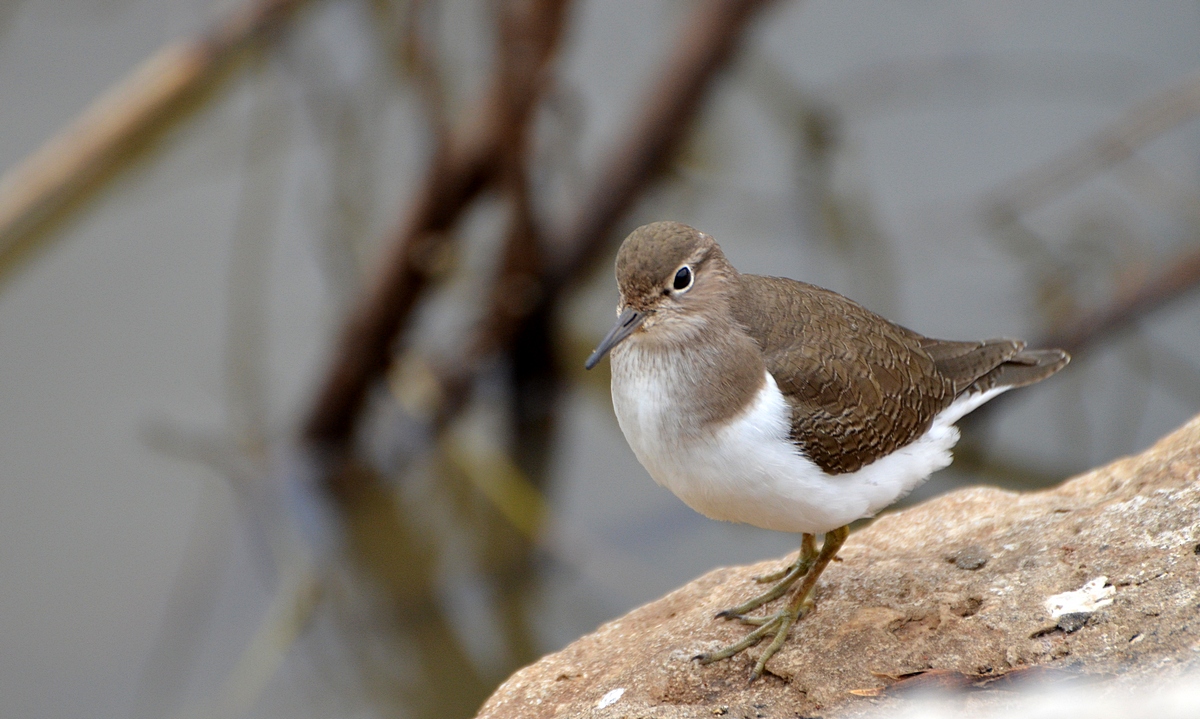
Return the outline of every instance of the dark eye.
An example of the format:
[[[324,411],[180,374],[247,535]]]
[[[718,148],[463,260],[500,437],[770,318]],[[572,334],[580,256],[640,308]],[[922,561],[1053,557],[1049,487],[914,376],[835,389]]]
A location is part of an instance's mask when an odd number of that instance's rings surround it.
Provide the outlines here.
[[[685,266],[678,270],[674,277],[673,288],[677,291],[682,291],[687,289],[692,284],[693,278],[692,272],[689,267]]]

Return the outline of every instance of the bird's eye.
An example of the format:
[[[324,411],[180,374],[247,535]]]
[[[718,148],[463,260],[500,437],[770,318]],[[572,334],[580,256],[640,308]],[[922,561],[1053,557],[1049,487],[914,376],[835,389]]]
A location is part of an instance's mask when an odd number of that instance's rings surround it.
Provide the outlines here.
[[[688,266],[683,266],[676,272],[673,282],[673,288],[677,291],[683,291],[689,288],[693,281],[693,276],[692,272]]]

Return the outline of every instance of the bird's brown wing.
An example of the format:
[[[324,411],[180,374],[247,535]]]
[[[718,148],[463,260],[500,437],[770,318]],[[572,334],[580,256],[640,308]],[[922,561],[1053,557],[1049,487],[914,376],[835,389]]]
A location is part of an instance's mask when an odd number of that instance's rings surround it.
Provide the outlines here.
[[[1025,351],[1023,342],[1005,339],[976,342],[956,342],[931,339],[893,323],[836,293],[790,279],[740,275],[741,290],[732,301],[733,316],[761,346],[766,366],[793,409],[791,438],[804,453],[825,472],[836,474],[854,471],[910,443],[927,431],[936,415],[964,393],[983,391],[997,386],[1029,384],[1056,372],[1067,360],[1059,350]]]
[[[766,366],[792,408],[792,440],[821,470],[833,474],[852,472],[915,440],[928,429],[937,413],[954,401],[954,383],[941,375],[931,354],[921,346],[920,336],[891,323],[836,293],[789,279],[741,275],[742,290],[732,303],[733,316],[761,346]]]

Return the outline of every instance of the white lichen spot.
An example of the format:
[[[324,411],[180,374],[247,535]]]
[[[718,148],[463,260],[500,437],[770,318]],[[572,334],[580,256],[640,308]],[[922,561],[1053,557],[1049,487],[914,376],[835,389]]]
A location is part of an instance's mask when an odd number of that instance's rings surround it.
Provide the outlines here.
[[[625,688],[619,688],[608,691],[597,703],[595,709],[603,709],[615,703],[622,697],[625,692]]]
[[[1066,592],[1048,597],[1045,602],[1045,606],[1052,618],[1057,619],[1065,614],[1082,613],[1091,613],[1102,607],[1112,604],[1115,593],[1115,587],[1107,585],[1107,577],[1099,576],[1089,581],[1078,590]]]
[[[1130,499],[1122,502],[1117,502],[1106,507],[1104,511],[1111,513],[1115,513],[1126,514],[1135,513],[1149,501],[1147,497],[1140,495],[1136,495]]]
[[[1180,529],[1166,530],[1153,535],[1154,545],[1158,549],[1170,551],[1184,545],[1191,544],[1194,540],[1194,531],[1192,527],[1185,527]]]

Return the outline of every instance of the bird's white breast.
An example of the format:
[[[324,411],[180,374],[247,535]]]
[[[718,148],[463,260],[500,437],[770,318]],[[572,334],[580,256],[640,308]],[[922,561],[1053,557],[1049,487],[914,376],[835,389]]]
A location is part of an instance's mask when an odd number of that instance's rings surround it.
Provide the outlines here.
[[[908,493],[935,471],[951,464],[950,450],[960,435],[952,423],[1002,389],[961,399],[941,413],[924,436],[851,474],[828,475],[800,452],[789,438],[790,408],[770,373],[748,406],[726,422],[697,426],[685,409],[694,399],[695,383],[678,376],[688,365],[642,350],[633,342],[613,353],[612,396],[618,423],[638,459],[658,483],[668,488],[692,508],[711,518],[745,523],[779,531],[821,533],[874,514]]]

